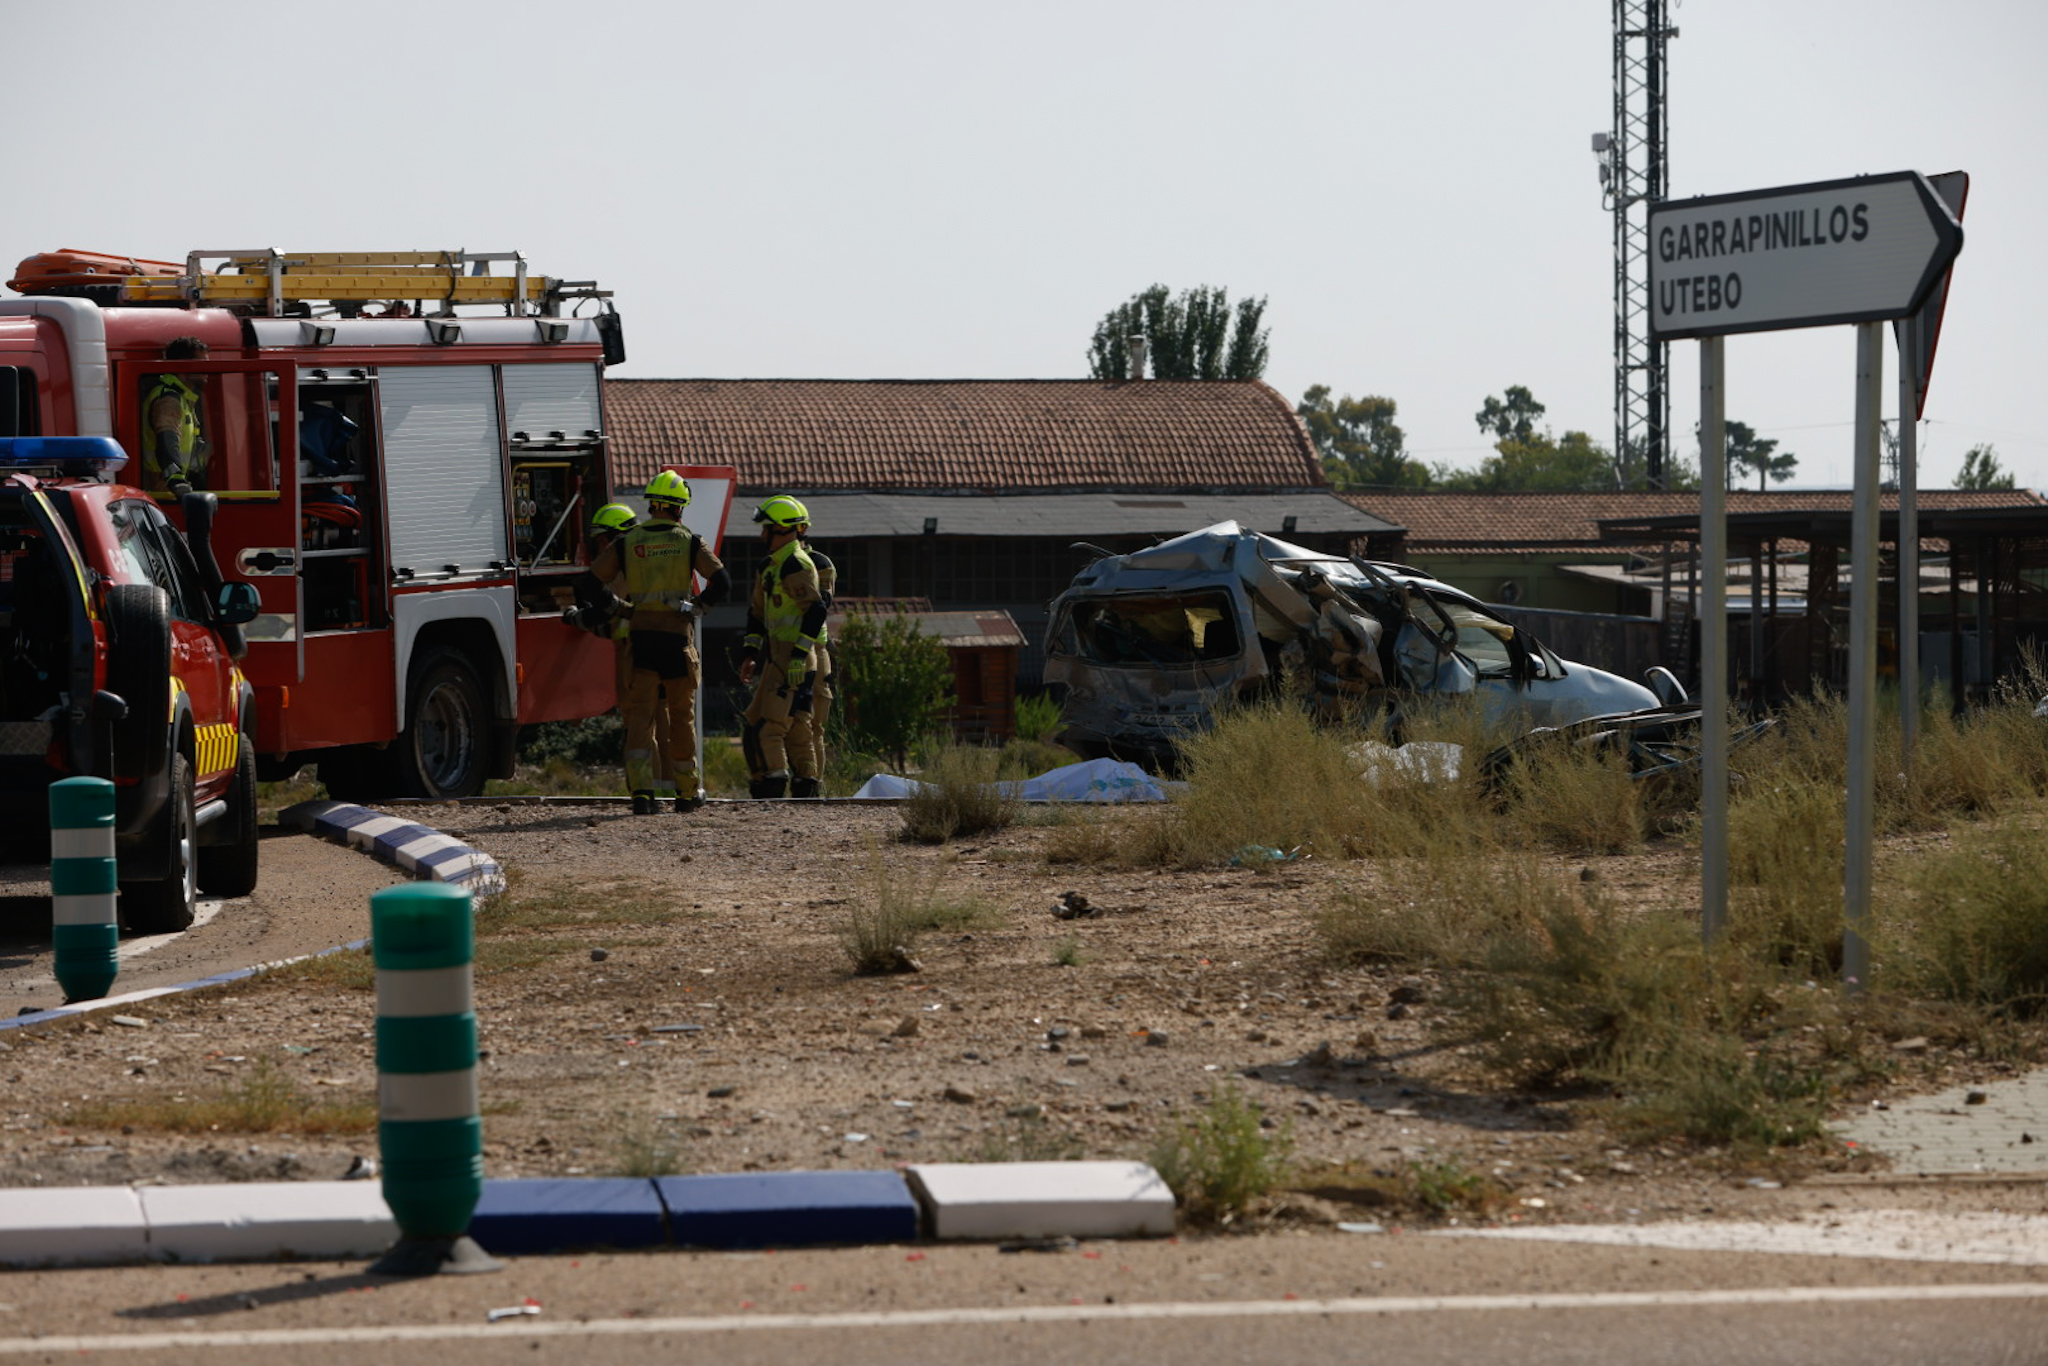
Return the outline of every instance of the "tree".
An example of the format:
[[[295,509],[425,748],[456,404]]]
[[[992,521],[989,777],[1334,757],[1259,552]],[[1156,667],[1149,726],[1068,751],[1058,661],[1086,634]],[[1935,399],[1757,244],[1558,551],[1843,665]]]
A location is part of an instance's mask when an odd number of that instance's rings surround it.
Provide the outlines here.
[[[1316,443],[1331,484],[1340,489],[1371,487],[1425,488],[1431,479],[1428,468],[1406,456],[1403,430],[1395,423],[1396,401],[1372,395],[1356,399],[1348,395],[1333,402],[1329,385],[1314,385],[1306,391],[1296,411]]]
[[[1490,431],[1500,440],[1528,440],[1534,432],[1534,422],[1546,412],[1545,405],[1534,399],[1530,390],[1523,386],[1509,386],[1505,391],[1505,400],[1489,395],[1474,417],[1481,431]]]
[[[1724,431],[1726,446],[1726,476],[1729,486],[1733,487],[1738,469],[1755,471],[1759,478],[1759,492],[1767,491],[1769,481],[1782,482],[1790,477],[1798,462],[1796,455],[1788,452],[1780,455],[1774,453],[1779,443],[1774,439],[1762,439],[1746,424],[1731,420],[1725,423]]]
[[[1486,458],[1475,471],[1439,467],[1435,472],[1436,485],[1447,490],[1473,492],[1532,492],[1611,491],[1617,487],[1616,465],[1609,453],[1585,432],[1567,431],[1560,438],[1533,432],[1524,438],[1509,437],[1497,443],[1495,454]]]
[[[2012,473],[2001,470],[1995,447],[1988,443],[1971,447],[1966,453],[1961,469],[1955,480],[1955,488],[1965,490],[2012,490],[2016,488],[2016,476]]]
[[[1110,311],[1096,326],[1089,348],[1090,376],[1101,381],[1143,377],[1131,374],[1129,339],[1136,334],[1146,338],[1152,376],[1159,379],[1255,379],[1262,376],[1268,359],[1268,331],[1261,327],[1266,298],[1242,299],[1232,311],[1226,290],[1204,285],[1171,296],[1166,286],[1156,284]]]
[[[844,617],[834,662],[843,675],[836,685],[847,704],[834,710],[833,721],[842,726],[846,743],[859,752],[880,754],[891,759],[899,770],[906,765],[911,748],[941,728],[952,693],[951,660],[941,640],[920,633],[915,622],[903,615],[850,612]]]
[[[1615,461],[1618,488],[1629,491],[1650,491],[1646,437],[1635,437],[1626,443]],[[1667,449],[1663,463],[1663,489],[1670,491],[1697,491],[1700,487],[1699,472],[1695,466],[1677,453]]]
[[[1569,430],[1559,439],[1535,425],[1547,410],[1526,386],[1509,386],[1502,397],[1488,396],[1474,418],[1480,430],[1496,436],[1495,454],[1485,458],[1477,469],[1465,470],[1439,465],[1431,475],[1437,485],[1447,490],[1471,492],[1576,491],[1614,490],[1620,479],[1612,456],[1583,432]]]

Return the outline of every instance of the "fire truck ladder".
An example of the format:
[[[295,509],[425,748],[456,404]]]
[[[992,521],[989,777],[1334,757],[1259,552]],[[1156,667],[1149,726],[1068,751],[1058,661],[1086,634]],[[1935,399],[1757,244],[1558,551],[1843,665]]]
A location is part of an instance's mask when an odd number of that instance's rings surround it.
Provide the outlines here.
[[[458,305],[501,305],[509,315],[558,312],[561,300],[570,297],[606,297],[588,282],[571,282],[530,273],[524,256],[516,252],[399,252],[281,253],[273,249],[197,251],[188,254],[186,274],[172,278],[142,277],[123,280],[121,302],[227,306],[282,317],[288,304],[332,303],[345,314],[366,301],[403,301],[438,305],[436,313],[450,316]],[[510,275],[489,274],[496,262],[511,263]],[[221,263],[213,270],[204,269],[208,261]]]

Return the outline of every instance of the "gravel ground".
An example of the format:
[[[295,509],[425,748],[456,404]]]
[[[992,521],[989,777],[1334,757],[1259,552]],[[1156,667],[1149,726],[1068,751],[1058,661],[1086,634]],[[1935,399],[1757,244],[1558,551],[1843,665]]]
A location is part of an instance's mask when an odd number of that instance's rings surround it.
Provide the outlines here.
[[[1057,818],[1039,814],[999,835],[932,849],[896,842],[897,812],[869,805],[717,803],[694,815],[633,818],[619,805],[542,806],[507,804],[427,807],[407,814],[493,854],[513,872],[505,932],[489,937],[477,967],[488,1173],[497,1176],[886,1167],[910,1161],[1144,1155],[1175,1123],[1233,1081],[1291,1133],[1302,1166],[1397,1173],[1444,1162],[1497,1183],[1496,1217],[1519,1221],[1754,1215],[1796,1200],[1813,1209],[1863,1202],[2042,1208],[2039,1187],[1985,1186],[1910,1192],[1858,1183],[1844,1154],[1810,1157],[1764,1172],[1683,1145],[1622,1142],[1561,1103],[1482,1085],[1455,1051],[1432,1043],[1436,985],[1424,975],[1331,966],[1318,959],[1311,918],[1342,870],[1307,861],[1268,868],[1134,873],[1047,865],[1043,847]],[[375,1147],[373,1133],[167,1133],[144,1116],[80,1123],[83,1106],[217,1097],[260,1076],[288,1079],[304,1101],[374,1105],[374,1002],[360,961],[148,1001],[128,1010],[6,1034],[0,1064],[10,1086],[0,1141],[0,1185],[336,1178]],[[855,977],[843,939],[880,876],[976,910],[915,943],[919,972]],[[341,873],[363,856],[309,840],[274,839],[336,890],[295,932],[340,943],[367,933],[362,889]],[[1416,1217],[1332,1199],[1328,1181],[1308,1180],[1266,1212],[1276,1223]],[[1612,887],[1654,886],[1684,870],[1669,850],[1596,862]],[[1092,913],[1063,919],[1066,892],[1084,897]],[[1089,812],[1063,819],[1138,820],[1144,813]]]

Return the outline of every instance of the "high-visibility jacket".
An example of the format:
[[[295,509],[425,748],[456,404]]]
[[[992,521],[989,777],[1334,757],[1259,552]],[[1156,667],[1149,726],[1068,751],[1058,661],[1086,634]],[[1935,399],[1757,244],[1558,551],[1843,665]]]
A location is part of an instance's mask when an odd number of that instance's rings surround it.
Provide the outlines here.
[[[685,609],[695,603],[692,574],[702,575],[708,583],[723,565],[699,537],[678,523],[664,518],[651,518],[630,529],[601,552],[591,571],[603,582],[623,580],[629,630],[686,633],[691,631],[692,614]]]
[[[161,482],[168,482],[170,472],[161,468],[153,410],[162,399],[174,399],[178,404],[176,461],[186,478],[196,484],[203,484],[208,452],[201,425],[199,392],[178,375],[165,373],[156,375],[143,401],[142,412],[143,467]]]
[[[765,644],[774,663],[787,663],[793,673],[808,672],[812,665],[812,652],[821,641],[826,611],[818,585],[816,567],[799,540],[792,540],[770,554],[754,586],[744,645],[758,650]]]

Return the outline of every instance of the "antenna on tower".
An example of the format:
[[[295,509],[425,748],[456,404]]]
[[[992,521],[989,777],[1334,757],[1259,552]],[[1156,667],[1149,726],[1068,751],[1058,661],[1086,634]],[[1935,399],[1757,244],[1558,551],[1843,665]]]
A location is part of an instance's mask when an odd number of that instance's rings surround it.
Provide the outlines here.
[[[1669,410],[1667,348],[1650,339],[1648,209],[1667,197],[1666,43],[1679,32],[1666,24],[1667,0],[1613,0],[1613,113],[1611,130],[1592,134],[1604,202],[1613,217],[1614,258],[1615,454],[1618,463],[1629,464],[1639,454],[1650,488],[1663,489],[1668,448]]]

